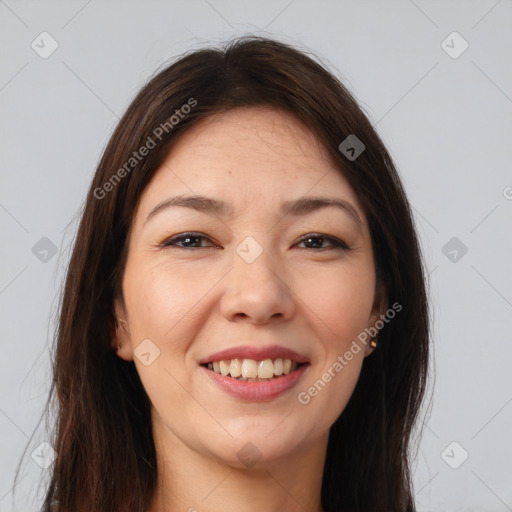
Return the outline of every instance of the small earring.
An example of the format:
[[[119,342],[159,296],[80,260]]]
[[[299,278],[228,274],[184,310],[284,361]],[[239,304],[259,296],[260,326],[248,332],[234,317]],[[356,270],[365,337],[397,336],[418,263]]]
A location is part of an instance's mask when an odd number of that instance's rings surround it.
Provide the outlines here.
[[[118,342],[117,349],[118,350],[120,350],[122,348],[123,344],[120,342],[119,344]]]
[[[373,337],[370,342],[370,346],[374,348],[378,347],[377,346],[377,337]]]

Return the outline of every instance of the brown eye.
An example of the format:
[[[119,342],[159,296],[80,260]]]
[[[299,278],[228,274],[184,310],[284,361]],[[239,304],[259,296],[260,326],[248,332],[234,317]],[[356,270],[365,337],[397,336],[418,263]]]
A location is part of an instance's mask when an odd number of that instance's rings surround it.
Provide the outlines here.
[[[308,234],[301,238],[298,244],[306,244],[311,246],[306,248],[318,249],[322,250],[331,249],[335,249],[350,250],[346,243],[334,237],[329,236],[321,234]],[[331,245],[327,247],[323,247],[323,244],[327,241]]]
[[[173,236],[165,241],[161,244],[162,247],[166,247],[175,246],[187,249],[201,248],[208,247],[216,247],[216,244],[206,245],[202,245],[200,241],[207,241],[211,239],[201,234],[197,233],[184,233],[182,234]]]

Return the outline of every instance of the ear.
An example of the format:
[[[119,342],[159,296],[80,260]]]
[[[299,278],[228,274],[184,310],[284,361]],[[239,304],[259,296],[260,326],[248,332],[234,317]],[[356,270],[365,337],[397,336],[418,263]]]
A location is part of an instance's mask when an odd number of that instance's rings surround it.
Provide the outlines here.
[[[374,301],[368,323],[367,328],[370,333],[376,332],[376,336],[371,338],[378,342],[378,328],[375,327],[378,320],[381,320],[381,315],[384,316],[387,310],[386,292],[381,282],[376,282],[376,289],[374,297]],[[369,356],[378,347],[372,347],[370,344],[370,338],[368,338],[368,342],[365,346],[365,357]]]
[[[126,311],[122,299],[117,298],[114,300],[113,311],[114,316],[110,331],[111,345],[112,349],[116,352],[119,357],[127,361],[132,361],[133,359],[131,345],[131,339],[127,317]]]

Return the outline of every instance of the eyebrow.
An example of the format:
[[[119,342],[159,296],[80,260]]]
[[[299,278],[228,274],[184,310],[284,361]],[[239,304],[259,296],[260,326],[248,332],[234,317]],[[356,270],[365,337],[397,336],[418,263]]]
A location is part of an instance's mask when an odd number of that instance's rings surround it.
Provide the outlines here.
[[[295,200],[286,201],[281,204],[280,212],[282,215],[303,216],[327,207],[335,207],[340,209],[347,213],[361,226],[362,221],[353,205],[349,202],[340,198],[336,198],[313,196],[306,196]],[[183,207],[190,208],[203,213],[224,216],[232,216],[233,210],[231,206],[222,201],[202,196],[186,196],[182,195],[166,199],[156,205],[146,217],[145,224],[163,210],[173,207]]]

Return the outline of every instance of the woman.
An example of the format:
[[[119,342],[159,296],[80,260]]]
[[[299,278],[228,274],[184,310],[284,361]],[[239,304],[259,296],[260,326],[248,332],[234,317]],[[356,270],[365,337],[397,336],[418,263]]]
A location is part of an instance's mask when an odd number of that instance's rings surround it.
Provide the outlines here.
[[[53,444],[57,453],[43,511],[75,512],[96,511],[142,512],[207,511],[415,511],[408,454],[411,437],[425,392],[429,354],[428,313],[422,262],[408,202],[388,152],[351,95],[335,77],[304,53],[271,39],[249,37],[236,40],[221,49],[209,48],[187,54],[152,78],[129,106],[106,147],[89,190],[68,271],[61,304],[52,392],[58,399],[58,415]]]

